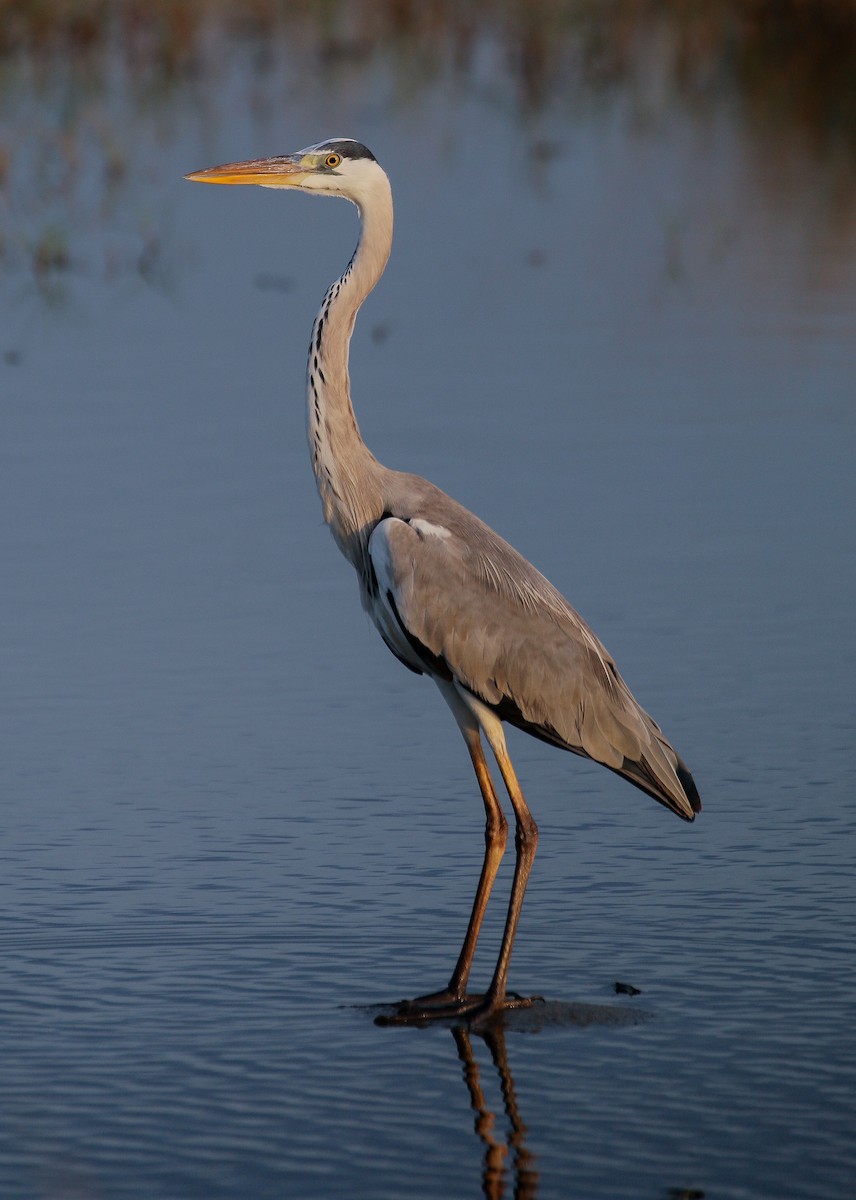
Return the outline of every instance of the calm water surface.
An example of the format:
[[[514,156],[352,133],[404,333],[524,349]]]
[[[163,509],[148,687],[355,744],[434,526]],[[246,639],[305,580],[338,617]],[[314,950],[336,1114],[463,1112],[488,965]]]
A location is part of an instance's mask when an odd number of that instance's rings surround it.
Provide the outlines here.
[[[3,368],[0,534],[4,568],[0,977],[0,1192],[5,1197],[474,1197],[481,1194],[538,1197],[844,1197],[856,1173],[853,739],[855,248],[852,227],[822,225],[808,162],[783,188],[748,169],[739,126],[724,119],[700,139],[677,117],[646,138],[624,114],[546,117],[536,133],[557,148],[548,163],[529,155],[531,136],[484,102],[434,94],[394,117],[366,101],[357,114],[317,98],[260,127],[235,114],[205,138],[186,132],[166,146],[168,288],[77,279],[75,300],[53,314],[8,291],[9,339],[22,359]],[[706,809],[689,828],[608,773],[512,733],[511,748],[542,835],[512,967],[512,987],[541,992],[576,1019],[516,1026],[492,1043],[442,1030],[377,1029],[372,1006],[444,983],[457,952],[481,858],[481,807],[460,738],[433,688],[401,671],[360,614],[355,583],[322,525],[303,440],[303,348],[322,291],[348,259],[357,230],[352,209],[249,189],[191,189],[180,173],[221,160],[286,150],[341,132],[368,140],[393,175],[399,232],[388,274],[359,323],[352,370],[363,434],[383,462],[428,474],[510,537],[589,618],[697,776]],[[511,872],[505,864],[475,972],[488,977]],[[642,994],[615,996],[619,978]]]

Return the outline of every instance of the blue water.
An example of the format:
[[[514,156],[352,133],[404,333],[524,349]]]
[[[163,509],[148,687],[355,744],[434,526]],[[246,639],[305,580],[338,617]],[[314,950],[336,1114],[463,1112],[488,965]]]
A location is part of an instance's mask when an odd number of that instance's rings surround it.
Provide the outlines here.
[[[844,229],[826,230],[839,270],[817,271],[816,191],[809,162],[781,206],[742,171],[743,130],[727,122],[700,144],[677,117],[649,138],[619,117],[554,114],[542,124],[561,152],[534,170],[527,135],[479,98],[457,98],[455,153],[448,153],[450,100],[428,89],[417,108],[392,115],[365,100],[353,114],[310,93],[265,127],[236,115],[203,134],[186,125],[162,150],[159,181],[167,281],[104,283],[81,272],[59,312],[10,286],[8,342],[20,355],[1,369],[2,889],[0,1003],[0,1192],[5,1197],[437,1197],[515,1194],[532,1197],[842,1197],[856,1174],[853,740],[854,444],[853,243]],[[391,268],[358,325],[352,376],[363,434],[383,462],[427,474],[495,525],[554,580],[599,631],[632,687],[691,764],[706,807],[687,827],[612,775],[512,732],[509,746],[542,834],[511,969],[511,986],[548,997],[543,1021],[513,1020],[500,1040],[373,1025],[377,1005],[445,983],[457,953],[482,857],[481,806],[461,740],[433,688],[400,669],[359,612],[355,582],[321,523],[303,437],[303,346],[324,287],[346,262],[357,232],[351,208],[249,189],[200,189],[181,182],[182,171],[349,132],[370,142],[393,176],[399,225]],[[476,962],[478,980],[489,977],[511,874],[504,863]],[[641,991],[616,996],[616,979]]]

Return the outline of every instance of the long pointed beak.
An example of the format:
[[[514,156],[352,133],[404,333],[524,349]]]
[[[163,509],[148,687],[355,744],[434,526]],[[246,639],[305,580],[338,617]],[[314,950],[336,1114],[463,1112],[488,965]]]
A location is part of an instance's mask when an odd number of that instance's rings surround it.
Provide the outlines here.
[[[225,164],[188,174],[184,177],[191,181],[220,184],[254,184],[267,187],[299,187],[310,172],[303,164],[301,157],[290,155]]]

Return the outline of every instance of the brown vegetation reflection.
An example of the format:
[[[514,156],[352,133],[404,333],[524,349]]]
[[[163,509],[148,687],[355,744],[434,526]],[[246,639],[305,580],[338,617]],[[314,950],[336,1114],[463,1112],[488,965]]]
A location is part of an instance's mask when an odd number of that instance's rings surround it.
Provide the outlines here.
[[[150,282],[160,279],[163,266],[158,190],[166,191],[159,150],[187,113],[201,121],[216,108],[226,67],[250,67],[259,109],[274,107],[264,88],[286,73],[310,88],[337,82],[355,94],[369,87],[381,63],[400,81],[402,104],[417,102],[421,90],[444,77],[484,91],[484,63],[477,52],[488,45],[491,99],[523,120],[551,106],[578,114],[622,96],[642,129],[667,111],[688,110],[703,118],[723,103],[736,106],[753,141],[753,159],[762,164],[798,154],[815,156],[818,170],[834,171],[834,204],[850,213],[856,169],[856,0],[608,0],[249,0],[189,0],[179,5],[162,0],[0,0],[0,101],[5,119],[0,131],[0,271],[26,274],[46,298],[61,298],[68,279],[77,269],[107,280],[131,272]],[[127,205],[128,195],[147,200]]]

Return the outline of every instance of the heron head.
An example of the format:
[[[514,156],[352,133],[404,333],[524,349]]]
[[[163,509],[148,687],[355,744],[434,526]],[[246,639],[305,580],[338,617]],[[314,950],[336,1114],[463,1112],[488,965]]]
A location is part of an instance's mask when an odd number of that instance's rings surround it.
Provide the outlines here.
[[[315,194],[340,195],[358,204],[363,197],[384,174],[371,151],[355,140],[336,138],[328,140],[288,155],[230,163],[187,174],[185,178],[192,181],[223,184],[253,184],[270,188],[295,188]]]

